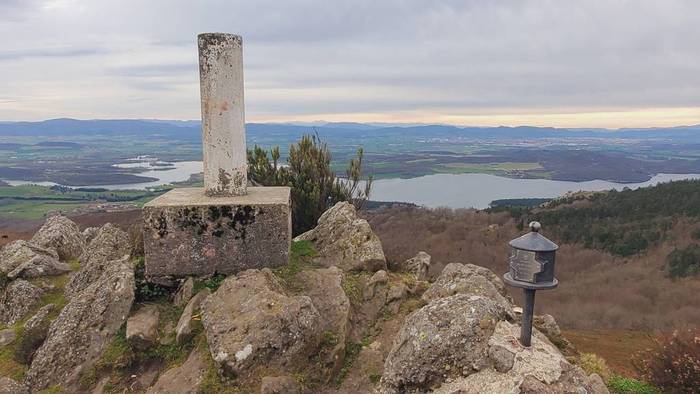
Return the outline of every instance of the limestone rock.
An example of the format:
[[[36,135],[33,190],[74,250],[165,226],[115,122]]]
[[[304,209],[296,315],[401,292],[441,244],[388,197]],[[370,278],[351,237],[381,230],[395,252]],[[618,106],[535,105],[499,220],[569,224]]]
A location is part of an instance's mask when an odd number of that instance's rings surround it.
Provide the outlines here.
[[[64,260],[76,259],[84,252],[86,245],[85,241],[77,225],[71,220],[63,216],[55,215],[48,218],[45,223],[33,237],[32,242],[47,248],[52,248],[56,250],[60,258]]]
[[[22,319],[31,309],[39,303],[43,294],[43,290],[36,286],[22,279],[17,279],[9,284],[0,298],[0,323],[8,325],[11,325]]]
[[[457,294],[449,297],[435,299],[427,305],[409,315],[395,338],[392,349],[386,359],[380,389],[381,393],[409,393],[424,392],[432,386],[442,383],[447,377],[460,376],[483,368],[488,365],[488,341],[498,321],[502,320],[507,316],[506,311],[501,304],[485,297],[471,294]]]
[[[290,376],[281,376],[271,377],[270,376],[262,378],[260,394],[301,394],[302,390],[300,384]]]
[[[97,234],[99,230],[99,227],[88,227],[84,229],[82,233],[84,241],[85,241],[86,245],[90,243],[94,238]]]
[[[187,360],[181,365],[170,369],[163,373],[152,387],[147,390],[147,394],[194,394],[200,392],[198,388],[204,377],[207,368],[206,355],[196,348],[190,354]]]
[[[227,278],[215,292],[204,301],[201,307],[203,324],[212,357],[224,372],[231,373],[237,376],[244,375],[256,366],[263,366],[281,371],[297,367],[297,363],[307,362],[307,357],[315,351],[321,337],[321,319],[310,298],[306,296],[288,296],[272,272],[268,269],[249,270]]]
[[[84,253],[80,257],[80,261],[83,268],[96,262],[98,263],[118,259],[129,254],[131,249],[128,234],[110,223],[107,223],[100,228],[97,233],[87,247]]]
[[[377,292],[377,289],[381,287],[386,287],[388,280],[388,275],[386,271],[380,270],[375,273],[370,279],[363,291],[363,297],[365,300],[369,300],[373,298]]]
[[[423,251],[419,251],[416,256],[412,258],[405,261],[404,266],[405,270],[412,273],[416,276],[416,280],[422,281],[426,281],[428,278],[428,273],[431,263],[431,256],[427,253]]]
[[[318,226],[294,239],[311,241],[319,254],[316,258],[317,262],[325,266],[336,266],[345,271],[355,271],[362,270],[371,271],[386,270],[386,260],[379,237],[374,233],[366,220],[358,217],[354,206],[346,202],[339,202],[322,214],[318,221]]]
[[[192,277],[188,277],[181,285],[177,292],[175,294],[173,298],[173,304],[176,306],[181,307],[185,306],[193,295],[194,281]]]
[[[24,324],[24,328],[20,343],[16,346],[15,353],[15,358],[25,364],[30,363],[36,351],[43,343],[47,335],[50,325],[49,315],[56,307],[52,304],[47,304],[41,308]]]
[[[9,279],[22,278],[31,278],[43,276],[59,275],[71,271],[70,265],[59,261],[59,257],[54,249],[43,247],[35,243],[23,240],[17,240],[5,246],[0,253],[0,274],[5,274]]]
[[[518,341],[520,327],[502,320],[497,325],[488,342],[490,359],[495,365],[465,377],[461,377],[440,387],[434,393],[483,393],[487,392],[564,393],[609,393],[597,375],[587,376],[581,368],[570,364],[558,350],[538,331],[533,331],[533,339],[531,348],[522,347]],[[508,362],[504,365],[503,358],[506,354]]]
[[[35,355],[25,378],[25,383],[33,390],[39,390],[51,385],[60,383],[66,388],[75,385],[81,373],[85,371],[97,361],[126,319],[134,299],[134,276],[132,268],[125,260],[117,260],[85,289],[70,300],[50,327],[46,339]]]
[[[175,330],[176,332],[176,341],[178,344],[182,344],[190,340],[192,333],[192,320],[195,310],[199,309],[202,303],[211,293],[210,289],[206,288],[199,292],[189,300],[180,317]]]
[[[385,307],[387,299],[389,277],[385,270],[380,270],[373,274],[373,276],[367,280],[362,279],[362,275],[358,281],[358,285],[362,291],[362,300],[361,305],[355,305],[351,308],[349,338],[352,342],[358,342],[362,341],[367,332],[375,323],[380,314]]]
[[[16,332],[14,328],[6,328],[8,329],[4,329],[0,330],[0,347],[9,345],[13,343],[16,339]]]
[[[91,285],[96,280],[102,276],[104,272],[109,270],[114,266],[118,266],[126,264],[130,264],[128,255],[124,255],[120,258],[116,258],[112,260],[107,260],[101,261],[94,258],[90,264],[84,265],[72,275],[64,290],[67,298],[72,298]]]
[[[557,323],[553,316],[546,314],[544,315],[535,315],[533,319],[533,326],[537,328],[541,332],[556,346],[566,354],[577,354],[576,350],[572,343],[570,342],[563,336]]]
[[[440,275],[427,291],[421,296],[424,301],[429,302],[435,299],[449,296],[461,293],[485,296],[493,300],[498,303],[512,315],[512,304],[504,284],[493,272],[485,268],[470,264],[465,264],[451,263],[446,266]]]
[[[156,305],[145,305],[128,318],[126,328],[126,339],[137,349],[146,349],[151,346],[157,341],[160,312]]]
[[[345,346],[349,328],[350,308],[350,302],[341,285],[343,273],[337,266],[324,269],[315,269],[302,271],[297,276],[304,289],[303,294],[309,297],[321,316],[320,327],[326,341],[335,342],[324,344],[331,347],[322,355],[327,366],[336,374],[342,366],[345,354]]]
[[[387,292],[387,296],[386,300],[387,306],[391,311],[393,313],[397,313],[399,309],[402,302],[409,296],[410,290],[403,282],[399,282],[392,285]]]
[[[20,384],[9,378],[5,377],[0,377],[0,394],[29,394],[29,389],[25,386]]]

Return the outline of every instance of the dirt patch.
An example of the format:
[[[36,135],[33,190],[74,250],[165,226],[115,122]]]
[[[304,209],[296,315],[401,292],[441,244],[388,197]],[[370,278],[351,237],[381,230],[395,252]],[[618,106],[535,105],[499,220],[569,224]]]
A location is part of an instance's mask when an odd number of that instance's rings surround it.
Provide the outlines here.
[[[584,353],[593,353],[605,359],[609,367],[615,372],[622,375],[639,378],[638,374],[632,362],[636,354],[652,346],[651,332],[645,331],[615,330],[593,330],[589,331],[575,330],[563,330],[563,334],[568,340],[572,342],[579,352]]]

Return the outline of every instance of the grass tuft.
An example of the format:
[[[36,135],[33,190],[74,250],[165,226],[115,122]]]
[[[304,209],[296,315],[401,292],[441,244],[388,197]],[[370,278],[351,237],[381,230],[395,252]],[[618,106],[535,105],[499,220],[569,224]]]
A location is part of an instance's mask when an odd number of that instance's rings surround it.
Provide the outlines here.
[[[612,393],[617,394],[661,394],[659,390],[647,383],[639,380],[618,375],[613,375],[607,383],[608,387]]]

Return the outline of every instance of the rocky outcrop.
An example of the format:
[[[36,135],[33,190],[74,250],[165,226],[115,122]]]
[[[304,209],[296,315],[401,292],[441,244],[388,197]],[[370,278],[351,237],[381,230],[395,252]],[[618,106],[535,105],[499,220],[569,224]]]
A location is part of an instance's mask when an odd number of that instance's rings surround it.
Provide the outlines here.
[[[55,308],[54,304],[47,304],[41,308],[25,323],[21,338],[15,350],[15,359],[25,364],[30,363],[36,351],[43,343],[47,335],[50,325],[50,314]]]
[[[83,238],[87,246],[91,241],[92,241],[99,231],[99,227],[87,227],[82,231]]]
[[[173,305],[180,307],[184,307],[188,302],[193,295],[194,281],[192,277],[188,277],[187,279],[183,281],[178,290],[173,297]]]
[[[535,315],[533,321],[533,326],[535,327],[566,355],[574,355],[578,353],[572,343],[563,336],[557,323],[553,316],[546,314],[544,315]]]
[[[269,268],[261,270],[248,270],[227,278],[216,291],[204,301],[201,307],[202,313],[202,321],[212,357],[224,373],[240,376],[245,376],[255,368],[262,366],[280,371],[298,368],[316,350],[321,338],[321,317],[308,296],[288,296]]]
[[[477,372],[442,385],[435,393],[494,393],[498,392],[555,393],[608,393],[607,389],[598,375],[587,376],[581,368],[570,364],[547,338],[537,331],[533,332],[532,346],[528,348],[521,346],[518,341],[520,327],[502,320],[497,325],[492,335],[488,340],[489,365]]]
[[[504,320],[507,316],[506,310],[498,303],[486,297],[469,294],[457,294],[449,297],[435,299],[430,303],[407,317],[394,342],[392,349],[385,362],[384,372],[381,381],[381,393],[418,393],[440,384],[448,377],[467,375],[488,366],[488,339],[499,321]]]
[[[317,227],[299,236],[294,240],[304,240],[312,242],[318,254],[316,261],[326,267],[336,266],[345,271],[353,271],[364,270],[372,272],[386,269],[386,260],[382,247],[381,242],[366,220],[358,217],[354,206],[346,202],[340,202],[322,214],[318,221]]]
[[[169,369],[160,376],[155,384],[147,390],[147,394],[193,394],[201,392],[198,387],[203,381],[207,367],[206,356],[201,350],[195,349],[190,354],[187,360],[182,365]]]
[[[68,298],[71,298],[89,286],[103,274],[110,266],[123,264],[128,260],[130,252],[130,247],[128,234],[114,225],[107,223],[99,229],[98,233],[88,246],[85,252],[80,258],[81,266],[79,270],[73,274],[69,282],[65,288],[65,293]]]
[[[176,334],[176,341],[178,344],[182,344],[190,340],[192,336],[192,320],[195,311],[200,308],[201,304],[211,293],[210,289],[206,288],[196,294],[195,296],[191,298],[185,307],[179,319],[175,330]]]
[[[414,257],[405,261],[403,265],[403,269],[414,274],[417,280],[424,281],[428,279],[428,274],[431,263],[431,256],[427,253],[423,251],[419,251]]]
[[[88,266],[95,262],[103,262],[118,259],[130,253],[131,248],[128,234],[110,223],[107,223],[98,230],[97,233],[87,247],[84,253],[80,257],[81,266],[84,267]]]
[[[8,328],[0,330],[0,347],[9,345],[13,343],[16,339],[16,332],[14,328]]]
[[[156,305],[144,305],[136,311],[133,315],[128,318],[126,328],[126,338],[135,349],[146,349],[156,343],[158,335],[158,327],[160,312]]]
[[[68,218],[59,215],[55,215],[48,218],[45,223],[33,237],[32,242],[47,248],[53,248],[58,254],[61,259],[66,260],[75,259],[81,256],[85,249],[86,244],[82,234],[76,224]]]
[[[59,275],[71,271],[70,265],[59,261],[59,257],[55,250],[50,248],[46,248],[32,242],[21,240],[17,240],[5,246],[0,253],[0,274],[5,274],[9,279],[22,278],[33,278],[43,276]]]
[[[470,264],[465,264],[451,263],[446,266],[440,275],[427,291],[422,295],[422,299],[427,302],[440,298],[447,297],[456,294],[469,294],[485,296],[493,300],[507,310],[512,318],[512,303],[509,298],[506,288],[501,279],[488,269],[478,266]]]
[[[5,377],[0,377],[0,394],[29,394],[29,390],[27,387],[20,384],[9,378]]]
[[[387,271],[381,270],[374,273],[363,290],[363,296],[364,300],[369,300],[373,298],[377,295],[379,289],[384,288],[385,290],[388,282],[388,276]]]
[[[449,264],[431,287],[424,293],[423,298],[428,304],[407,317],[386,360],[379,389],[380,393],[420,393],[434,390],[439,393],[534,392],[558,393],[571,392],[607,393],[605,386],[597,375],[587,376],[582,369],[569,363],[565,357],[542,333],[534,329],[532,347],[526,348],[519,344],[520,326],[514,323],[513,306],[500,279],[490,270],[473,265]],[[559,331],[553,318],[543,317],[541,324],[554,333]]]
[[[25,383],[33,390],[40,390],[50,385],[60,383],[67,389],[75,386],[81,373],[87,371],[99,358],[127,317],[134,298],[134,273],[127,260],[117,260],[86,288],[74,296],[51,325],[45,341],[36,353],[25,378]]]
[[[350,302],[341,285],[343,273],[337,266],[324,269],[313,269],[300,272],[297,277],[303,288],[303,293],[310,298],[320,315],[320,328],[326,343],[321,356],[326,367],[333,373],[337,373],[342,366],[345,350],[345,345],[348,334],[350,313]]]
[[[129,256],[124,254],[121,258],[117,258],[113,260],[107,260],[101,261],[94,258],[91,263],[83,266],[76,272],[72,275],[64,290],[67,298],[72,298],[88,287],[96,280],[103,275],[104,272],[110,270],[112,266],[118,265],[129,264]]]
[[[19,321],[31,310],[38,305],[44,292],[42,289],[22,279],[17,279],[9,284],[0,298],[0,323],[8,325],[11,325]]]

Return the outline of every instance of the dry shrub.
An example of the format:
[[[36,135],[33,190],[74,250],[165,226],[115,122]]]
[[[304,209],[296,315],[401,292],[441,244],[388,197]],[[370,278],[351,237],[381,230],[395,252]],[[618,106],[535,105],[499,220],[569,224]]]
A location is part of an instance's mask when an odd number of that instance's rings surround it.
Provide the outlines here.
[[[593,353],[584,353],[580,355],[579,364],[588,374],[597,373],[606,383],[612,375],[612,373],[605,360],[601,357]]]
[[[676,393],[697,393],[700,388],[700,328],[678,330],[670,334],[661,335],[655,339],[653,348],[646,351],[641,354],[635,364],[644,378],[665,392]]]
[[[700,292],[700,277],[681,278],[673,281],[665,276],[666,257],[672,250],[696,241],[689,235],[697,225],[680,219],[668,234],[668,240],[641,255],[627,258],[615,257],[600,251],[586,248],[579,244],[563,244],[543,226],[543,233],[561,246],[557,254],[557,276],[561,283],[556,290],[538,292],[537,313],[548,313],[554,315],[561,327],[571,329],[588,329],[669,330],[684,326],[700,326],[700,303],[692,302]],[[432,209],[400,207],[362,212],[382,242],[390,267],[395,267],[422,250],[433,256],[429,275],[436,278],[447,263],[471,263],[489,268],[499,275],[507,271],[508,241],[522,234],[508,213],[492,213],[463,209]],[[516,302],[522,302],[522,292],[517,289],[510,289]]]

